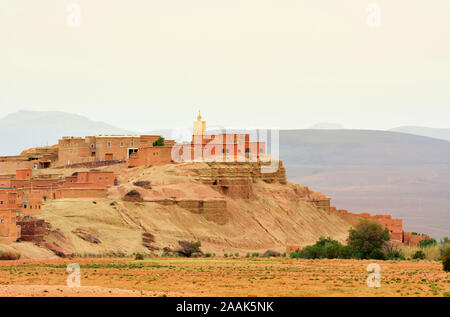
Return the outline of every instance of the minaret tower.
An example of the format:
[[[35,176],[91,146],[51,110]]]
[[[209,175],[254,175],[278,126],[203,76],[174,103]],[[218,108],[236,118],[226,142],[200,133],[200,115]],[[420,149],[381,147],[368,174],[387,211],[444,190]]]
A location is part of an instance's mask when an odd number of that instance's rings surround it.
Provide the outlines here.
[[[200,114],[200,110],[199,113],[197,117],[197,121],[194,121],[193,130],[193,135],[204,135],[206,130],[206,121],[202,121],[202,117]]]

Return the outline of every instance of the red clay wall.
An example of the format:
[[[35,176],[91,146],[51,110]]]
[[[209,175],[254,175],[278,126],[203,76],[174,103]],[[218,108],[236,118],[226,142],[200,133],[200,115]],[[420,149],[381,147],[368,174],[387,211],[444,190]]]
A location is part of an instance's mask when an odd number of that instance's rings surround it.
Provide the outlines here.
[[[16,170],[16,180],[28,180],[32,178],[33,174],[33,170],[31,169],[20,169]]]
[[[161,147],[152,147],[142,148],[136,153],[131,156],[130,155],[129,164],[130,167],[141,166],[155,166],[167,164],[171,163],[172,159],[172,146],[163,146]]]
[[[15,241],[19,238],[20,232],[20,227],[17,226],[16,219],[16,213],[15,209],[0,209],[0,243],[10,243]]]

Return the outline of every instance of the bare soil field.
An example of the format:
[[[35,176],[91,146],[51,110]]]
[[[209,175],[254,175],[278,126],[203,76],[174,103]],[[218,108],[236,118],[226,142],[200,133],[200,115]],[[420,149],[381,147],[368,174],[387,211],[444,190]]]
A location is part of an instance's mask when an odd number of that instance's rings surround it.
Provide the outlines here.
[[[0,261],[0,296],[194,296],[217,296],[221,297],[236,296],[242,297],[253,296],[334,296],[339,297],[360,296],[443,297],[450,292],[450,274],[443,271],[441,263],[428,261],[377,261],[381,268],[381,288],[371,288],[367,286],[366,281],[369,274],[366,270],[367,265],[376,261],[356,260],[304,260],[281,258],[248,258],[244,257],[232,258],[217,257],[211,258],[170,258],[154,257],[139,261],[129,258],[85,258],[34,260]],[[81,268],[81,288],[68,288],[66,282],[70,273],[66,272],[66,266],[71,263],[78,263]]]

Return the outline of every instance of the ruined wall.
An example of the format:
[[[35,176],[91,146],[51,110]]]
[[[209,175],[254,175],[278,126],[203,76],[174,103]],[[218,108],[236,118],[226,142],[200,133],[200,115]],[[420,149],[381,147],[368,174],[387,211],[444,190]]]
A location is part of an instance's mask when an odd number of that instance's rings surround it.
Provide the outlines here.
[[[279,160],[279,167],[275,172],[269,173],[261,173],[261,167],[266,164],[259,162],[254,162],[250,163],[244,162],[211,163],[195,164],[192,168],[196,175],[196,179],[205,184],[209,185],[223,194],[233,198],[237,198],[250,199],[253,195],[253,182],[260,180],[269,183],[277,183],[286,184],[285,168]]]
[[[44,220],[40,219],[37,219],[33,217],[28,216],[22,218],[17,222],[20,226],[21,230],[20,240],[25,241],[38,242],[43,241],[44,236],[45,232]]]
[[[428,235],[414,235],[410,232],[403,232],[403,243],[409,245],[418,245],[420,241],[424,240],[425,239],[430,239],[430,236]]]
[[[348,210],[338,209],[331,207],[331,211],[336,213],[353,225],[357,224],[361,219],[361,218],[370,220],[375,221],[383,226],[389,230],[391,240],[404,243],[404,244],[417,245],[420,240],[424,239],[430,236],[414,236],[409,233],[403,230],[403,219],[393,219],[391,215],[387,214],[379,215],[372,215],[368,213],[362,213],[358,214],[349,212]]]

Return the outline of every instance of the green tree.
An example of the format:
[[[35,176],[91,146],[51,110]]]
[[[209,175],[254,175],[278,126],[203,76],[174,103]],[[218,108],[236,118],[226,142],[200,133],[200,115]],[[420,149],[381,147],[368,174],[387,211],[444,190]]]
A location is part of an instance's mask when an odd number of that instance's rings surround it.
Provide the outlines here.
[[[160,137],[154,142],[153,141],[153,146],[156,147],[160,146],[164,146],[164,138]]]
[[[431,238],[427,239],[425,239],[420,241],[419,243],[419,247],[425,248],[423,247],[433,246],[437,244],[437,241],[435,239]]]
[[[371,254],[378,257],[380,253],[381,249],[385,242],[390,240],[389,230],[387,228],[383,228],[379,223],[371,221],[364,219],[356,225],[355,229],[351,228],[349,231],[349,236],[347,241],[349,247],[355,250],[357,257],[362,258],[371,258]]]
[[[442,256],[442,260],[443,266],[444,271],[449,272],[450,272],[450,246],[446,248]]]

